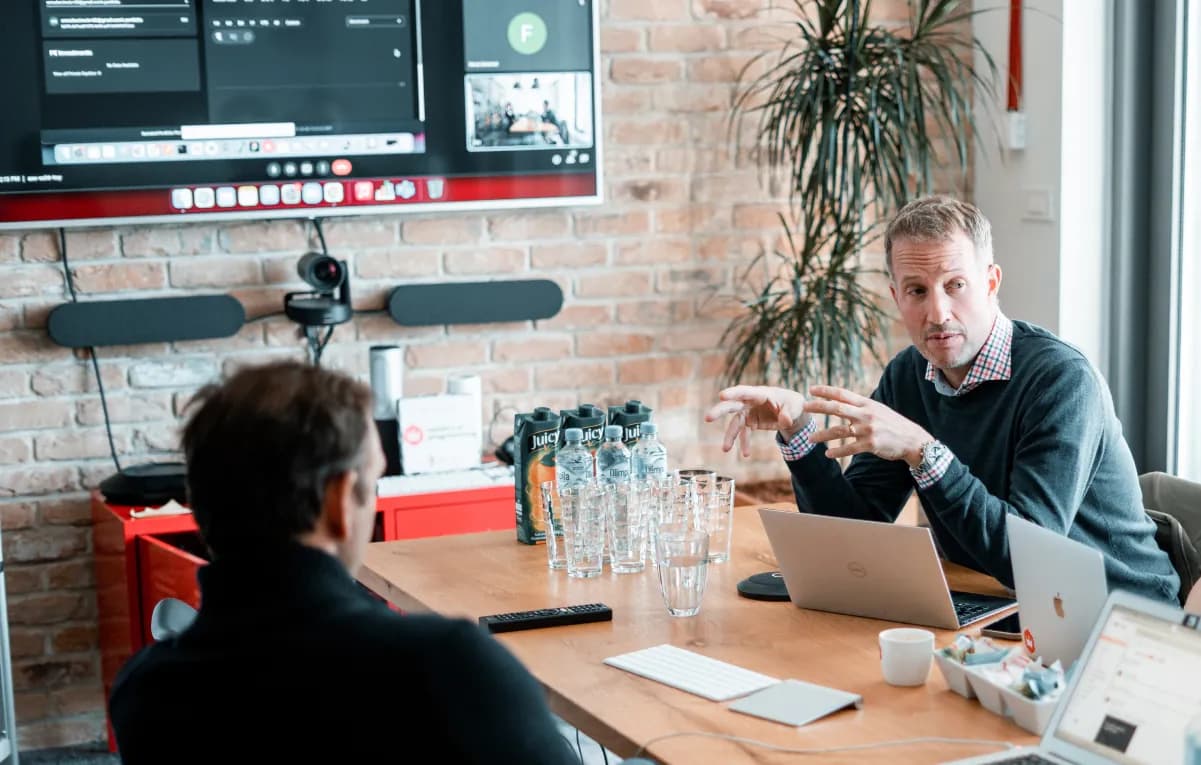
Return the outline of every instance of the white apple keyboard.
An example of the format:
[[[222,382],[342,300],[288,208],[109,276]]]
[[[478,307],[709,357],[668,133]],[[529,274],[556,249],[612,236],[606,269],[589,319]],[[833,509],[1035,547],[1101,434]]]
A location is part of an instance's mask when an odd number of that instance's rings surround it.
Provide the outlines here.
[[[667,644],[662,644],[641,650],[606,658],[603,663],[714,701],[724,701],[742,696],[779,683],[780,679],[760,674],[726,662],[710,658],[698,653]]]

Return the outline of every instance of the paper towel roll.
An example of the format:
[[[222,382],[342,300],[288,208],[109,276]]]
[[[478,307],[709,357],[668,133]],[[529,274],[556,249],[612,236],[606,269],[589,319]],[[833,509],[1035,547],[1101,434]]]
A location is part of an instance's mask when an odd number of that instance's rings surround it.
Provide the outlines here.
[[[482,383],[479,375],[463,373],[449,376],[447,380],[447,393],[468,395],[472,397],[474,409],[477,416],[481,418],[480,425],[480,450],[482,454],[484,446],[484,438],[482,416]]]
[[[481,379],[478,375],[472,374],[457,374],[448,377],[447,384],[447,392],[451,394],[471,394],[478,400],[482,401],[482,386]]]

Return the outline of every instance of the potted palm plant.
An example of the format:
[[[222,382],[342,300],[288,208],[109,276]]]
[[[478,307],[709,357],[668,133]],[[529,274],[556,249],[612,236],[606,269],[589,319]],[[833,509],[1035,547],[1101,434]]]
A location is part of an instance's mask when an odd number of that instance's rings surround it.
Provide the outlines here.
[[[728,348],[727,381],[758,381],[802,389],[809,381],[848,385],[862,379],[867,361],[881,361],[888,315],[880,296],[864,282],[874,270],[865,265],[860,254],[876,239],[891,216],[910,199],[932,191],[940,168],[966,176],[972,136],[978,131],[972,92],[994,93],[996,65],[969,29],[974,10],[959,0],[910,0],[908,25],[873,22],[870,0],[794,0],[796,16],[780,49],[761,54],[740,73],[729,127],[736,137],[748,119],[754,128],[750,154],[769,179],[789,184],[789,213],[781,215],[782,243],[753,261],[743,279],[743,312],[731,321],[721,342]],[[982,53],[983,67],[974,63],[975,52]]]

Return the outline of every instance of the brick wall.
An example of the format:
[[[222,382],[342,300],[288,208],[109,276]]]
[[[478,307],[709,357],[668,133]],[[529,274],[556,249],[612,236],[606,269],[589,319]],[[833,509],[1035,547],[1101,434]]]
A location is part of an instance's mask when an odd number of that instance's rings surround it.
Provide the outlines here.
[[[494,442],[509,434],[514,410],[641,399],[654,407],[673,463],[716,465],[746,481],[785,474],[769,437],[757,438],[753,460],[738,462],[719,452],[721,429],[700,422],[725,358],[717,342],[735,305],[729,298],[740,266],[777,238],[775,205],[751,165],[732,159],[726,129],[732,82],[738,69],[764,42],[760,12],[770,0],[610,0],[602,3],[603,81],[606,201],[601,207],[526,212],[343,219],[327,223],[329,248],[351,262],[358,308],[380,308],[388,289],[400,283],[533,275],[555,279],[565,291],[565,309],[550,321],[405,330],[381,315],[364,315],[338,328],[326,353],[327,364],[366,375],[368,345],[389,341],[407,346],[406,393],[438,392],[449,372],[475,371],[483,376],[485,416]],[[31,232],[0,235],[0,492],[20,746],[26,749],[97,740],[104,736],[87,492],[112,471],[92,371],[83,356],[50,344],[43,329],[48,310],[67,298],[54,234]],[[251,318],[281,310],[283,292],[296,287],[295,261],[310,246],[303,223],[272,223],[138,227],[68,232],[69,250],[81,299],[230,292],[243,301]],[[293,325],[278,316],[252,321],[229,339],[101,349],[100,361],[120,456],[129,463],[172,454],[180,409],[194,388],[236,365],[303,355]],[[905,0],[877,3],[878,12],[904,19]]]

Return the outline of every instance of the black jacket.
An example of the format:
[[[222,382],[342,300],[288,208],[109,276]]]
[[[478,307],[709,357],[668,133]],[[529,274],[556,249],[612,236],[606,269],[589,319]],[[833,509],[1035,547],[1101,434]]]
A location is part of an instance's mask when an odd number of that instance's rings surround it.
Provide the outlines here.
[[[109,703],[117,743],[125,763],[231,762],[570,763],[579,761],[550,716],[541,687],[510,653],[473,623],[434,615],[398,615],[360,588],[338,560],[316,549],[297,544],[244,559],[226,558],[200,569],[202,607],[193,626],[176,638],[147,646],[127,663],[117,678]]]

